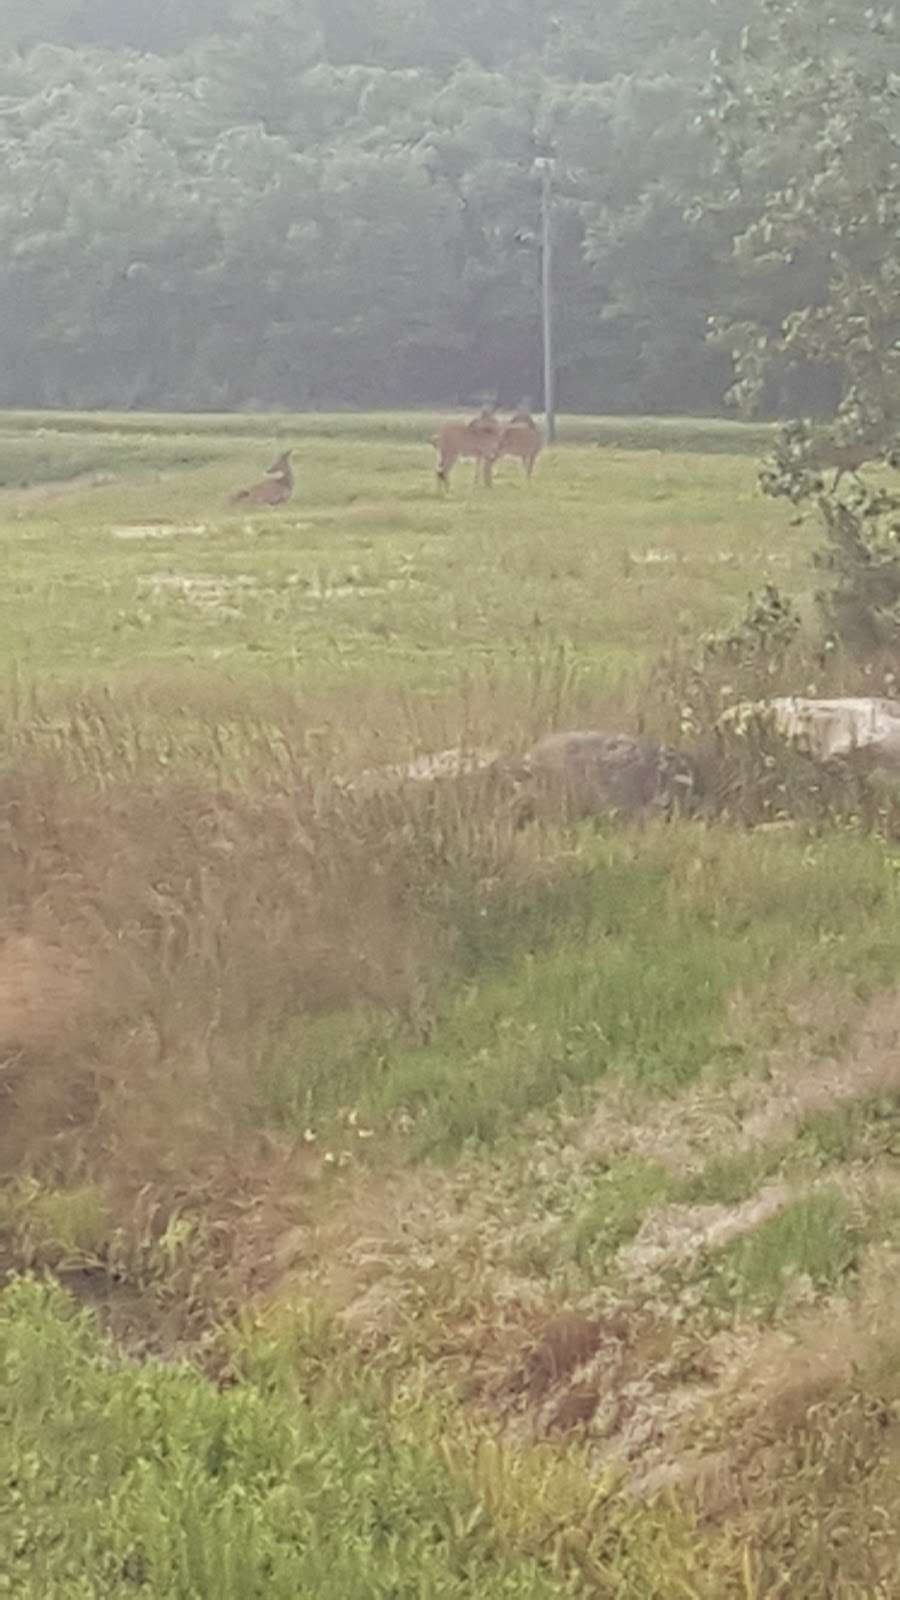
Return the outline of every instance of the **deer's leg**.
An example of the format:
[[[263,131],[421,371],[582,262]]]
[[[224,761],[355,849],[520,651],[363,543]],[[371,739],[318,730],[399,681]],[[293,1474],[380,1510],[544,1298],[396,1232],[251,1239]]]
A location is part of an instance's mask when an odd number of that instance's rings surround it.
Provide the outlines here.
[[[494,461],[486,455],[483,459],[483,474],[484,484],[486,488],[491,488],[493,481],[493,467]]]

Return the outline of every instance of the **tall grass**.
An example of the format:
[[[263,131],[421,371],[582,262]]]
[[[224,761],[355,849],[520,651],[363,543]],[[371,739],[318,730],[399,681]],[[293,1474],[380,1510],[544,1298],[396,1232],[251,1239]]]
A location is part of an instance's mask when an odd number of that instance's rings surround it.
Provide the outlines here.
[[[897,797],[850,772],[828,771],[761,736],[724,740],[715,730],[723,704],[778,689],[889,688],[891,664],[820,659],[802,634],[777,660],[759,650],[699,657],[696,633],[721,626],[773,557],[803,567],[804,534],[785,544],[751,499],[749,462],[702,459],[696,448],[744,445],[699,423],[635,425],[646,453],[683,426],[682,457],[625,456],[626,418],[584,432],[623,451],[566,450],[545,459],[530,494],[509,474],[494,496],[433,497],[420,418],[310,419],[300,505],[256,523],[213,510],[272,433],[308,419],[43,418],[13,419],[0,444],[10,481],[116,462],[125,479],[61,496],[8,495],[7,649],[19,662],[0,695],[0,1268],[54,1274],[92,1302],[132,1352],[191,1350],[222,1387],[183,1367],[121,1364],[60,1295],[18,1280],[0,1299],[7,1427],[0,1439],[0,1584],[26,1596],[295,1594],[771,1597],[893,1592],[895,1316],[874,1340],[863,1300],[844,1314],[861,1346],[859,1382],[843,1362],[828,1369],[813,1413],[770,1351],[760,1405],[724,1392],[708,1330],[743,1351],[805,1300],[825,1322],[895,1236],[893,1077],[866,1073],[867,1053],[891,1048],[892,1002],[859,1064],[846,1036],[872,994],[897,986]],[[451,746],[519,753],[549,728],[643,729],[694,746],[704,790],[693,819],[569,818],[552,797],[531,822],[507,773],[402,781],[383,767]],[[790,1135],[741,1137],[742,1107],[765,1109],[770,1059],[784,1106],[792,1067],[842,1052],[839,1091]],[[606,1470],[607,1428],[635,1443],[686,1489],[676,1504],[639,1505]],[[644,1244],[670,1207],[689,1247],[661,1279],[643,1282]],[[747,1202],[718,1250],[705,1247],[706,1210]],[[755,1196],[778,1173],[778,1211],[754,1227]],[[533,1451],[520,1443],[529,1427],[558,1441]],[[543,1395],[521,1387],[543,1359]],[[857,1070],[870,1091],[844,1109]],[[519,1443],[498,1441],[495,1405]]]
[[[489,1144],[562,1099],[575,1103],[605,1076],[636,1084],[644,1094],[672,1094],[705,1072],[751,1065],[780,1028],[777,991],[822,981],[860,993],[896,978],[896,876],[878,840],[857,836],[756,835],[689,824],[568,828],[551,814],[523,830],[493,775],[428,782],[336,782],[335,766],[352,753],[329,750],[288,694],[272,699],[265,722],[203,700],[170,719],[148,716],[127,691],[43,704],[23,695],[6,727],[0,797],[0,1042],[5,1058],[0,1158],[6,1171],[78,1186],[97,1182],[124,1216],[148,1183],[157,1190],[161,1230],[191,1183],[198,1197],[222,1193],[229,1161],[265,1128],[302,1148],[308,1131],[324,1146],[349,1108],[382,1140],[401,1128],[407,1156],[451,1155],[468,1143]],[[14,1258],[63,1255],[28,1205],[13,1207]],[[757,1020],[750,1035],[735,1035],[731,1001],[742,994]],[[539,699],[520,711],[522,731],[548,713]],[[248,1180],[258,1181],[257,1156],[246,1155]]]

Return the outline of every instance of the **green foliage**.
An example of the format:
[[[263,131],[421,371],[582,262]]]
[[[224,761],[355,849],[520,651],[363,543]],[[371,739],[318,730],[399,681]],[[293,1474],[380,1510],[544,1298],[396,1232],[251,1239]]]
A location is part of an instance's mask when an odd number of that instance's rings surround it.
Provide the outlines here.
[[[574,1098],[609,1073],[664,1094],[675,1092],[711,1066],[733,1071],[734,1061],[751,1058],[763,1038],[735,1042],[729,1035],[727,1006],[737,986],[762,993],[773,971],[800,958],[803,974],[875,982],[895,968],[886,943],[896,898],[887,873],[875,854],[843,837],[819,844],[812,859],[802,839],[767,844],[736,837],[704,850],[690,824],[643,839],[639,852],[619,840],[581,843],[581,869],[590,871],[588,900],[577,877],[570,878],[568,926],[563,912],[531,954],[521,955],[519,922],[494,928],[494,968],[441,1008],[429,1044],[411,1047],[402,1040],[353,1041],[343,1058],[324,1057],[313,1095],[325,1109],[331,1100],[360,1105],[367,1119],[411,1115],[410,1146],[421,1154],[452,1154],[468,1141],[490,1144],[518,1122],[566,1094]],[[849,933],[845,907],[865,900],[869,910]]]
[[[252,1600],[255,1596],[345,1600],[347,1596],[524,1597],[543,1600],[572,1591],[534,1559],[503,1550],[491,1520],[466,1483],[449,1473],[430,1420],[392,1412],[363,1382],[342,1398],[313,1404],[299,1392],[266,1393],[250,1382],[220,1392],[187,1367],[118,1364],[107,1355],[92,1325],[58,1292],[20,1281],[0,1298],[0,1359],[4,1395],[0,1578],[29,1600],[75,1595],[113,1597],[144,1589],[163,1600],[189,1594],[214,1600]]]
[[[678,38],[651,0],[617,0],[599,13],[580,0],[462,4],[292,0],[197,0],[193,5],[13,0],[0,22],[0,209],[6,246],[0,272],[0,404],[132,407],[456,403],[496,390],[509,404],[540,392],[538,155],[555,155],[556,341],[562,397],[574,409],[716,411],[728,363],[704,343],[717,231],[699,234],[685,217],[685,202],[706,167],[695,102],[711,46],[732,40],[743,8],[735,1],[682,0]]]
[[[849,1103],[811,1113],[801,1124],[798,1135],[802,1147],[810,1152],[817,1164],[827,1166],[858,1160],[874,1161],[880,1158],[894,1158],[900,1148],[900,1096],[896,1091],[879,1094],[871,1094]]]
[[[680,1184],[677,1198],[685,1203],[711,1205],[735,1205],[749,1198],[784,1165],[789,1153],[784,1145],[776,1143],[772,1145],[761,1145],[713,1157],[697,1172]]]
[[[834,434],[824,439],[804,423],[793,423],[779,431],[773,452],[764,463],[760,477],[762,491],[771,496],[789,498],[795,506],[813,501],[824,531],[824,543],[814,554],[814,564],[825,580],[815,598],[829,639],[861,655],[895,647],[900,639],[900,553],[896,539],[900,530],[900,494],[885,484],[864,484],[857,469],[885,454],[894,460],[885,428],[864,428],[860,419],[854,432],[851,405]],[[856,480],[849,497],[838,492],[842,477],[852,471]],[[824,467],[836,468],[834,481],[825,482]]]
[[[772,1315],[797,1279],[807,1280],[817,1292],[836,1289],[857,1262],[863,1240],[861,1231],[848,1201],[838,1188],[822,1187],[802,1196],[746,1234],[711,1254],[704,1271],[705,1294],[712,1303]]]
[[[782,594],[774,583],[766,583],[760,596],[750,595],[744,616],[730,628],[708,637],[702,642],[707,661],[725,660],[739,670],[755,667],[761,660],[774,671],[800,633],[801,622],[793,602]]]
[[[737,374],[732,396],[746,411],[794,392],[797,410],[837,413],[833,427],[813,431],[808,423],[796,423],[784,432],[762,474],[763,489],[799,504],[813,498],[824,522],[824,543],[816,562],[826,579],[817,600],[831,638],[862,654],[897,645],[900,571],[896,547],[900,496],[882,487],[861,486],[848,501],[837,494],[841,478],[874,461],[894,458],[900,419],[900,257],[897,246],[900,201],[896,93],[900,49],[893,10],[877,5],[863,11],[843,0],[824,17],[815,0],[759,0],[738,52],[721,66],[711,95],[709,118],[719,152],[714,208],[733,217],[737,311],[716,320],[716,340],[731,352]],[[835,481],[826,487],[823,473],[834,469]]]
[[[900,58],[890,13],[874,6],[862,14],[851,0],[840,0],[824,18],[814,0],[758,0],[738,51],[722,60],[710,97],[709,122],[719,148],[715,202],[733,216],[734,256],[741,286],[740,309],[717,328],[737,361],[736,399],[750,406],[801,369],[817,376],[818,411],[841,403],[853,433],[892,426],[900,358],[896,344],[897,292],[895,215],[899,199],[892,75]],[[791,409],[815,409],[803,401]]]
[[[852,508],[838,501],[835,496],[820,502],[827,542],[816,555],[816,565],[826,576],[827,585],[817,598],[830,633],[851,649],[864,654],[900,645],[900,551],[896,539],[900,526],[900,496],[883,492],[864,496],[859,505]]]
[[[76,1189],[44,1189],[36,1183],[23,1181],[0,1192],[0,1246],[6,1245],[16,1260],[29,1267],[67,1270],[94,1266],[105,1254],[113,1224],[106,1197],[97,1185],[85,1185]]]
[[[658,1163],[633,1157],[612,1164],[585,1192],[583,1202],[569,1224],[561,1232],[557,1246],[564,1255],[570,1254],[576,1262],[594,1272],[601,1271],[620,1247],[634,1237],[644,1217],[652,1206],[663,1203],[674,1187],[671,1175]]]

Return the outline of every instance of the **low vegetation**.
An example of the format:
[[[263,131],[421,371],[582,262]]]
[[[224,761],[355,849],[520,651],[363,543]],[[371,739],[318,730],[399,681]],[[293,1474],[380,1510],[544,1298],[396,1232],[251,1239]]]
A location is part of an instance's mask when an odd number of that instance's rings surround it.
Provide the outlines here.
[[[271,460],[271,438],[198,419],[62,426],[14,417],[0,434],[5,681],[0,722],[0,1234],[3,1400],[0,1589],[16,1595],[302,1595],[830,1597],[890,1593],[897,1559],[895,1256],[900,1242],[896,801],[892,791],[753,741],[716,743],[711,734],[724,706],[763,687],[890,688],[890,661],[817,650],[810,550],[815,534],[756,493],[748,456],[568,442],[542,457],[530,490],[506,462],[493,489],[435,495],[432,452],[398,425],[355,419],[344,436],[296,428],[296,497],[283,509],[236,515],[226,495]],[[701,750],[714,767],[709,803],[697,818],[520,822],[494,777],[372,782],[373,769],[451,747],[519,752],[550,728],[639,728]],[[766,588],[784,582],[797,617],[784,629]]]

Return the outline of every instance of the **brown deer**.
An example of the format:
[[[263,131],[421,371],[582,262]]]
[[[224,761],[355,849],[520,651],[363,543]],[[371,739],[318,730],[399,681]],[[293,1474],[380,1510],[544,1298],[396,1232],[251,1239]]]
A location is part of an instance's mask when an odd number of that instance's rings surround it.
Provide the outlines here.
[[[536,459],[545,443],[543,431],[528,412],[520,411],[514,414],[502,430],[497,451],[497,458],[505,455],[517,457],[522,461],[526,476],[530,480],[532,476]]]
[[[503,430],[496,416],[486,408],[478,417],[468,422],[448,422],[442,425],[430,441],[438,452],[437,478],[440,487],[449,488],[449,473],[459,458],[475,459],[475,483],[481,477],[488,488],[492,483],[492,472]]]
[[[860,469],[867,465],[886,461],[892,466],[897,443],[896,425],[893,416],[889,415],[880,423],[874,422],[858,437],[844,444],[827,431],[812,436],[804,463],[819,471],[834,467],[835,475],[830,492],[835,492],[844,476],[849,474],[861,484]]]
[[[288,450],[278,457],[268,470],[266,477],[249,487],[238,490],[230,498],[230,503],[246,502],[272,506],[281,504],[290,499],[293,492],[294,480],[291,464],[292,451]]]

